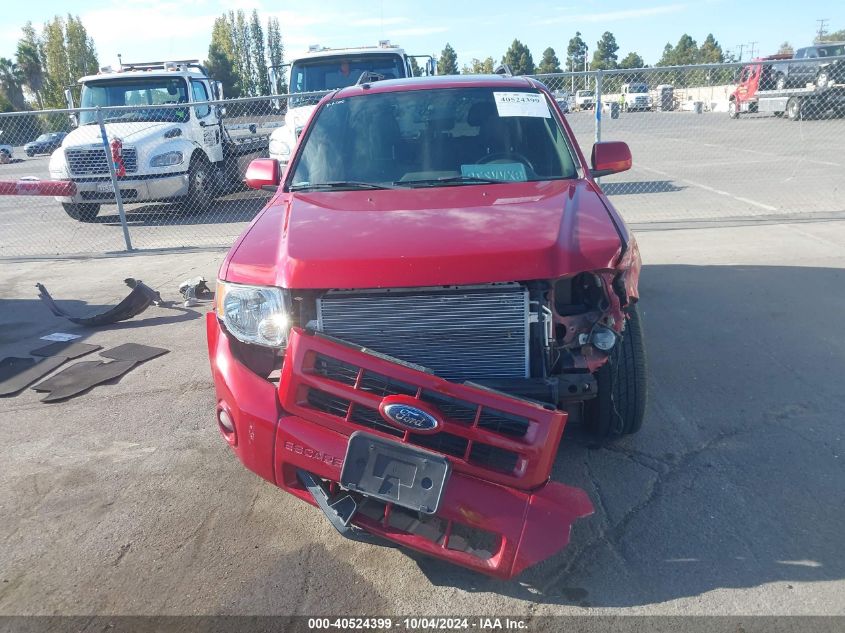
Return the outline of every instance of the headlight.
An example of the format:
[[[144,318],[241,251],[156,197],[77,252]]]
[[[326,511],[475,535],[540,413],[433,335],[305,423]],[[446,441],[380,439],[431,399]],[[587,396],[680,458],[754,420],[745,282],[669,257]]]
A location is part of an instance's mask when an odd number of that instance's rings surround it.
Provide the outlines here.
[[[824,88],[827,86],[829,79],[827,72],[822,72],[818,73],[817,82],[817,86],[820,88]]]
[[[218,281],[216,295],[216,312],[218,317],[233,336],[243,342],[269,347],[280,348],[286,344],[291,323],[289,318],[288,307],[283,291],[279,288],[266,286],[250,286]]]
[[[276,139],[271,139],[269,146],[269,154],[276,156],[286,156],[290,155],[290,148],[288,144],[283,141]]]
[[[181,164],[183,161],[183,153],[176,151],[171,151],[153,157],[150,161],[150,167],[166,167]]]

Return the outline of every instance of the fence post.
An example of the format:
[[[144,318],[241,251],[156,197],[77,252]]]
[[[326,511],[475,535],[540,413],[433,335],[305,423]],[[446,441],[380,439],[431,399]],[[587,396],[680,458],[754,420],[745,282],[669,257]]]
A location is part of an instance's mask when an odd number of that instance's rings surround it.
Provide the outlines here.
[[[595,85],[596,83],[595,92],[595,142],[597,143],[601,141],[601,124],[602,102],[602,70],[600,69],[596,71]]]
[[[96,113],[106,160],[109,170],[110,177],[114,192],[119,216],[123,232],[126,250],[133,251],[123,204],[122,197],[119,186],[114,163],[111,156],[111,151],[106,131],[101,107],[97,106]]]

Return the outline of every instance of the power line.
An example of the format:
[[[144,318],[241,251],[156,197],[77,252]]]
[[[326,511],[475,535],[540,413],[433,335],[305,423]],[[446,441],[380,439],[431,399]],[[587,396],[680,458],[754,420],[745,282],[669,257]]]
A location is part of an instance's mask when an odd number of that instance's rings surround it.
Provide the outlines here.
[[[819,24],[817,32],[816,41],[821,41],[827,33],[826,27],[829,21],[828,19],[816,19],[817,23]]]

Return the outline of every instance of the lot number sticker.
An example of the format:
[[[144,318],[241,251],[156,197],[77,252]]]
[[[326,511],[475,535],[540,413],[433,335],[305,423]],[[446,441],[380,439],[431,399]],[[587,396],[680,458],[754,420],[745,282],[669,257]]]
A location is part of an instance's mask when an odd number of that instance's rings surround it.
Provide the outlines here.
[[[549,118],[551,115],[545,100],[541,94],[530,92],[493,92],[494,100],[500,117],[540,117]]]

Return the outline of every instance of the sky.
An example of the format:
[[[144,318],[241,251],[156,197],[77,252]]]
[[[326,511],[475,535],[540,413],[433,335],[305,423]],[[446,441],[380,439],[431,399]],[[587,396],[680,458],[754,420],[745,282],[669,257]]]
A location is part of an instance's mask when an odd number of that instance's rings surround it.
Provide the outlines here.
[[[384,38],[401,45],[410,54],[431,54],[437,57],[447,41],[456,49],[460,65],[490,56],[498,62],[515,37],[528,45],[537,64],[545,47],[552,46],[563,63],[569,39],[579,30],[590,48],[590,55],[602,33],[608,29],[616,36],[620,61],[630,50],[639,53],[649,65],[658,61],[667,42],[675,44],[683,33],[688,33],[700,44],[711,31],[725,50],[737,50],[744,44],[743,59],[748,59],[752,41],[757,54],[771,54],[786,40],[796,47],[810,43],[818,27],[817,19],[827,18],[829,30],[845,29],[845,2],[829,0],[802,0],[799,10],[793,1],[781,0],[735,2],[731,0],[562,0],[558,3],[539,0],[487,0],[483,2],[430,0],[412,2],[408,0],[73,0],[39,0],[30,3],[6,1],[0,26],[0,56],[12,58],[22,25],[31,20],[37,27],[55,15],[70,11],[79,16],[95,41],[101,65],[116,64],[119,52],[124,62],[206,58],[213,19],[227,10],[258,10],[264,21],[271,15],[279,17],[286,60],[314,44],[332,47],[371,45]]]

